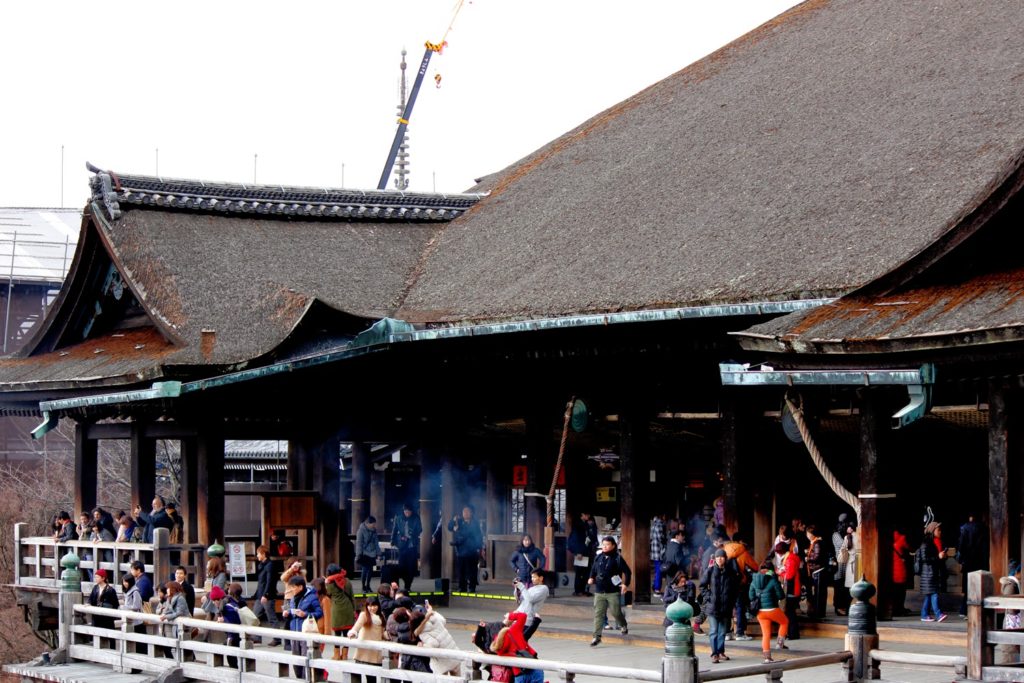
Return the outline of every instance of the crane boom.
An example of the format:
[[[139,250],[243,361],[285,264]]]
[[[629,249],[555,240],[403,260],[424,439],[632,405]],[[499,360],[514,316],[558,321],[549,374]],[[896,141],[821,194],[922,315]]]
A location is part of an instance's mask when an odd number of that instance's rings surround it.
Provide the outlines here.
[[[444,42],[437,44],[427,42],[423,58],[404,110],[398,121],[398,128],[385,165],[377,187],[378,190],[385,190],[399,150],[405,135],[416,99],[429,65],[432,56],[435,52],[440,53],[444,46]]]

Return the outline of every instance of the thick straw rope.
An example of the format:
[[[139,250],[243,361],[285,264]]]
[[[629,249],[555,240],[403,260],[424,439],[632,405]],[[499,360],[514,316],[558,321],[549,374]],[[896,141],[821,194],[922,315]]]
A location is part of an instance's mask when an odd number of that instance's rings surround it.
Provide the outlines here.
[[[814,464],[825,481],[837,496],[855,510],[859,526],[860,522],[861,508],[860,500],[840,483],[830,470],[824,461],[811,435],[803,416],[802,408],[798,407],[788,394],[785,398],[786,404],[797,426],[806,447]]]

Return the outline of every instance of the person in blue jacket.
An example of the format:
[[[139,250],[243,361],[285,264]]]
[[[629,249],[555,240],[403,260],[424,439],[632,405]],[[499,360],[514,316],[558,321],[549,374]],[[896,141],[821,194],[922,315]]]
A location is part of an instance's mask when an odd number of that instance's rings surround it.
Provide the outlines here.
[[[290,577],[288,583],[286,607],[283,612],[283,616],[288,622],[290,630],[301,634],[306,617],[311,616],[318,621],[324,616],[316,591],[307,585],[305,580],[300,574]],[[291,653],[305,657],[307,651],[308,643],[303,639],[292,639],[291,644]],[[294,674],[301,679],[305,679],[305,667],[293,666]]]

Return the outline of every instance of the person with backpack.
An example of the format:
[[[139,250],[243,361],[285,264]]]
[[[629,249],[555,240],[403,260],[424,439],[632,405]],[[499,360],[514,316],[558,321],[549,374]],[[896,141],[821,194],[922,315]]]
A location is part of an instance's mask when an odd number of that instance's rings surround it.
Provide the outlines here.
[[[779,626],[777,645],[779,649],[788,649],[785,643],[788,632],[789,619],[779,606],[779,601],[783,599],[785,594],[774,573],[774,566],[771,559],[766,559],[761,565],[759,573],[753,576],[748,593],[751,609],[756,614],[762,633],[762,648],[765,664],[774,661],[771,655],[771,626],[773,622]]]
[[[920,577],[919,589],[923,597],[921,612],[921,622],[941,622],[947,620],[947,615],[940,611],[938,599],[938,593],[941,585],[943,559],[937,550],[934,541],[934,532],[939,523],[932,521],[925,528],[925,532],[921,544],[915,553],[914,566],[915,574]],[[929,607],[934,615],[929,615]]]

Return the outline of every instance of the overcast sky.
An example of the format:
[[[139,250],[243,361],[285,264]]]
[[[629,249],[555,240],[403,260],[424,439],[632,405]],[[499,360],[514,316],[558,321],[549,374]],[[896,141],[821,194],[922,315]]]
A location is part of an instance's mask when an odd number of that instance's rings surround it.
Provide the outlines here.
[[[61,206],[74,207],[83,207],[88,195],[86,161],[123,173],[155,175],[163,176],[246,183],[258,183],[375,189],[395,132],[400,52],[406,48],[410,84],[424,54],[423,41],[440,41],[452,17],[457,0],[336,0],[329,2],[144,1],[91,3],[38,0],[0,5],[0,72],[3,124],[0,130],[0,206]],[[462,192],[481,176],[498,171],[608,107],[680,69],[796,4],[793,0],[633,0],[629,2],[561,0],[466,0],[448,36],[448,47],[433,59],[410,123],[411,191]]]

